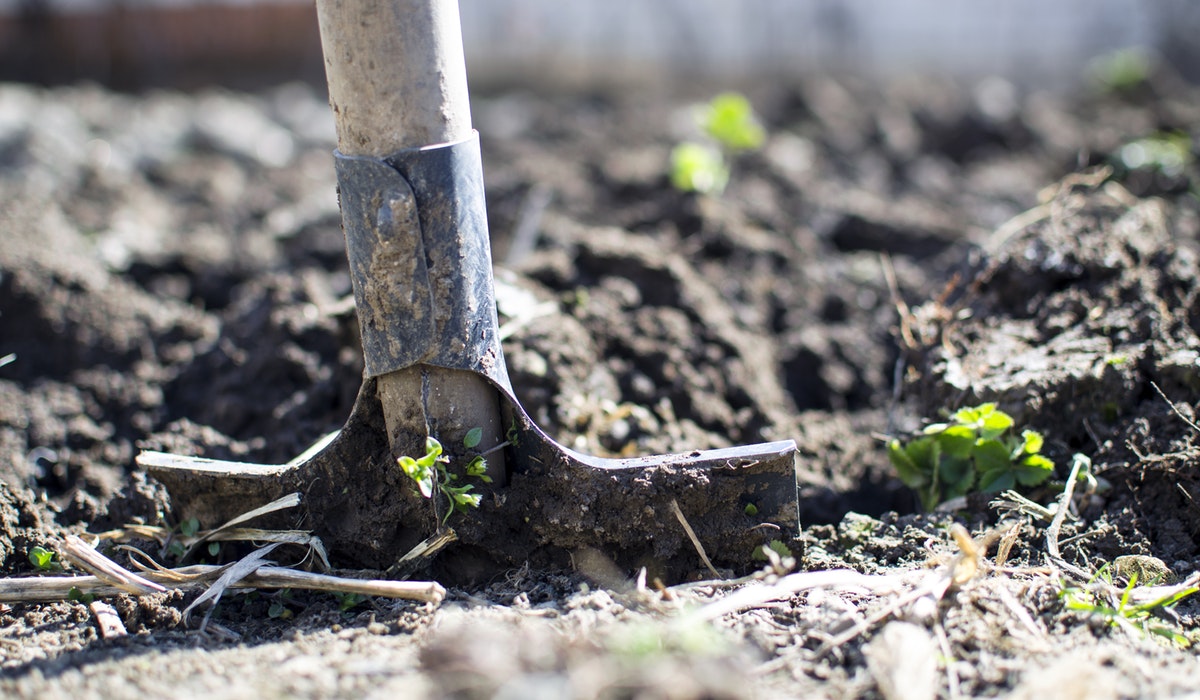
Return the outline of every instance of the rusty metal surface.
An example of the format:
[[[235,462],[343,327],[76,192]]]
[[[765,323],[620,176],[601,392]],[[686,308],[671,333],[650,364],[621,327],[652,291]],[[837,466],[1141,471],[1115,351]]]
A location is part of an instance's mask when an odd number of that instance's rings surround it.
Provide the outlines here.
[[[460,142],[419,149],[408,149],[381,159],[335,155],[350,268],[360,322],[367,376],[378,376],[419,364],[478,372],[501,386],[510,386],[499,343],[478,135]]]

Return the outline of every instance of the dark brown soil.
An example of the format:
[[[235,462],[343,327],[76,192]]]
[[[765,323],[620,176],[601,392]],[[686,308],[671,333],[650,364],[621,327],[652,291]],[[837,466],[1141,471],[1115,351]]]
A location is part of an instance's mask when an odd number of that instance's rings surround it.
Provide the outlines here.
[[[666,175],[670,146],[689,135],[688,104],[712,94],[476,95],[473,114],[482,139],[504,349],[515,391],[534,421],[566,446],[601,456],[635,456],[795,438],[799,446],[802,535],[789,543],[803,572],[847,567],[868,574],[916,574],[955,551],[945,532],[952,521],[981,534],[1000,520],[984,496],[950,512],[923,515],[888,464],[882,441],[964,405],[996,400],[1023,425],[1045,432],[1057,477],[1028,497],[1047,505],[1059,494],[1074,452],[1089,455],[1102,489],[1078,503],[1080,519],[1063,527],[1065,560],[1090,572],[1122,555],[1157,556],[1179,580],[1200,569],[1200,514],[1195,392],[1200,386],[1197,169],[1126,168],[1120,148],[1141,137],[1200,125],[1200,92],[1163,75],[1127,94],[1027,94],[995,81],[970,88],[922,80],[881,86],[828,79],[746,89],[771,134],[764,149],[737,159],[729,188],[719,198],[674,192]],[[226,93],[121,95],[93,87],[42,89],[0,84],[0,358],[0,439],[0,572],[29,576],[31,547],[55,548],[67,533],[99,532],[133,522],[176,524],[169,493],[133,465],[140,448],[259,462],[285,462],[346,421],[363,375],[332,169],[332,122],[321,96],[298,84],[252,95]],[[132,636],[116,642],[99,640],[86,606],[71,602],[0,606],[0,690],[19,697],[199,696],[220,688],[230,696],[701,697],[1167,696],[1195,688],[1194,654],[1063,607],[1060,575],[1044,568],[1044,522],[1026,519],[1008,565],[950,591],[924,615],[906,608],[823,656],[813,653],[831,637],[887,607],[888,597],[862,588],[807,591],[703,623],[688,615],[729,593],[720,586],[659,594],[632,585],[636,571],[547,557],[466,577],[449,565],[426,572],[458,586],[441,608],[376,600],[342,614],[331,596],[297,593],[285,601],[290,620],[267,614],[276,592],[228,599],[212,618],[240,640],[188,630],[180,614],[188,595],[114,600]],[[884,658],[914,644],[939,657],[933,690],[894,691]],[[1195,606],[1187,600],[1162,620],[1196,643]],[[362,567],[353,553],[330,551],[337,566]],[[698,556],[678,578],[704,573]]]

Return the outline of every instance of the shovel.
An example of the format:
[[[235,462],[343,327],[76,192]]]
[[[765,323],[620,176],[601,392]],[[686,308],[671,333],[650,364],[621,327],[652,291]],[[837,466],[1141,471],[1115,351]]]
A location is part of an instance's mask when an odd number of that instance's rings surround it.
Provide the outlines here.
[[[347,424],[287,464],[266,466],[142,451],[136,462],[166,486],[180,515],[219,524],[291,492],[303,494],[302,526],[316,533],[339,561],[385,570],[422,543],[452,531],[460,543],[443,554],[475,572],[522,565],[561,566],[597,557],[626,571],[641,565],[672,579],[705,565],[744,571],[756,549],[772,540],[790,538],[799,526],[794,442],[789,440],[740,447],[629,459],[597,458],[560,446],[533,423],[513,393],[499,341],[478,137],[471,124],[457,0],[316,0],[338,146],[335,156],[343,224],[365,359],[365,377]],[[420,461],[440,465],[419,489],[407,471]]]

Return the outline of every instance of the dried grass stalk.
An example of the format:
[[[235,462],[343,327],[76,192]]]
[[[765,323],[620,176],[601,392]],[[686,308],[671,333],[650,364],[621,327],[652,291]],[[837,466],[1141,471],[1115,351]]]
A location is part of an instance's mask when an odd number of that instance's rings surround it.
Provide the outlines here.
[[[253,573],[230,585],[230,589],[251,588],[270,589],[289,588],[344,593],[356,593],[364,595],[439,603],[445,598],[445,588],[436,582],[419,582],[349,578],[305,572],[281,567],[262,566]],[[0,579],[0,603],[30,602],[54,602],[69,599],[73,588],[80,594],[107,597],[126,592],[95,575],[14,578]],[[145,574],[145,578],[187,591],[203,588],[225,571],[225,566],[195,565],[183,568]]]
[[[87,544],[82,538],[74,535],[68,535],[65,540],[62,555],[74,565],[91,573],[107,583],[125,592],[140,595],[167,591],[165,587],[125,569]]]

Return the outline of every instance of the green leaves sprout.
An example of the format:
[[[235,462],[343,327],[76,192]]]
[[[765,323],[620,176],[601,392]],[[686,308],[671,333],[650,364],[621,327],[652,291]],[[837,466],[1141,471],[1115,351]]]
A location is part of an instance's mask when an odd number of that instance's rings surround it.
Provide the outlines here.
[[[1194,163],[1191,137],[1184,131],[1160,131],[1147,136],[1124,144],[1116,154],[1116,166],[1122,171],[1146,170],[1160,173],[1168,177],[1178,177]]]
[[[338,602],[339,611],[343,613],[347,613],[351,610],[367,600],[366,596],[362,594],[351,592],[335,592],[334,595]]]
[[[729,92],[718,95],[697,111],[697,123],[706,139],[704,143],[691,141],[678,144],[672,151],[670,177],[672,186],[681,191],[717,194],[723,191],[730,178],[729,158],[739,153],[760,148],[765,140],[765,131],[759,122],[749,101],[741,94]]]
[[[56,559],[56,553],[41,546],[35,546],[29,550],[28,557],[29,561],[38,571],[45,572],[53,572],[62,570],[62,566]]]
[[[734,152],[752,150],[760,148],[765,140],[765,131],[758,122],[750,102],[741,94],[727,92],[716,96],[699,114],[700,124],[706,134],[719,143],[723,148]]]
[[[896,438],[889,441],[887,448],[889,458],[902,482],[916,490],[924,508],[930,510],[945,501],[975,491],[987,493],[1000,492],[1018,486],[1033,486],[1041,483],[1053,473],[1054,463],[1040,454],[1045,439],[1037,431],[1023,430],[1019,437],[1010,433],[1015,422],[1010,415],[997,409],[995,403],[984,403],[977,407],[961,409],[953,414],[949,423],[938,423],[927,426],[921,435],[905,444]]]
[[[1133,593],[1137,590],[1138,574],[1130,574],[1126,587],[1116,590],[1119,596],[1113,594],[1112,577],[1107,564],[1100,569],[1087,586],[1081,588],[1064,586],[1059,595],[1066,609],[1096,616],[1106,621],[1110,626],[1123,629],[1138,636],[1152,635],[1173,643],[1181,648],[1189,648],[1193,642],[1170,623],[1170,616],[1158,614],[1160,610],[1171,610],[1184,599],[1200,591],[1196,586],[1170,588],[1160,597],[1141,603],[1133,602]],[[1108,585],[1095,585],[1098,580]]]
[[[426,453],[418,459],[403,455],[396,460],[402,471],[413,480],[423,498],[432,499],[437,492],[445,498],[448,507],[442,521],[443,526],[454,512],[464,513],[473,508],[479,507],[483,494],[475,493],[473,483],[455,484],[459,476],[448,471],[449,457],[445,456],[442,444],[435,437],[426,437]],[[492,479],[487,473],[487,461],[483,454],[477,454],[469,461],[464,469],[466,477],[475,478],[484,483],[491,483]],[[482,428],[476,427],[468,431],[462,440],[464,448],[470,450],[479,446],[483,435]]]
[[[723,191],[729,180],[729,169],[721,152],[712,145],[686,142],[676,146],[671,153],[671,184],[678,190],[685,192],[718,193]]]
[[[415,459],[406,455],[398,458],[398,463],[402,471],[415,482],[421,495],[426,498],[432,498],[435,486],[437,484],[439,467],[449,461],[442,456],[443,448],[440,442],[432,437],[426,437],[426,452],[424,456]]]

